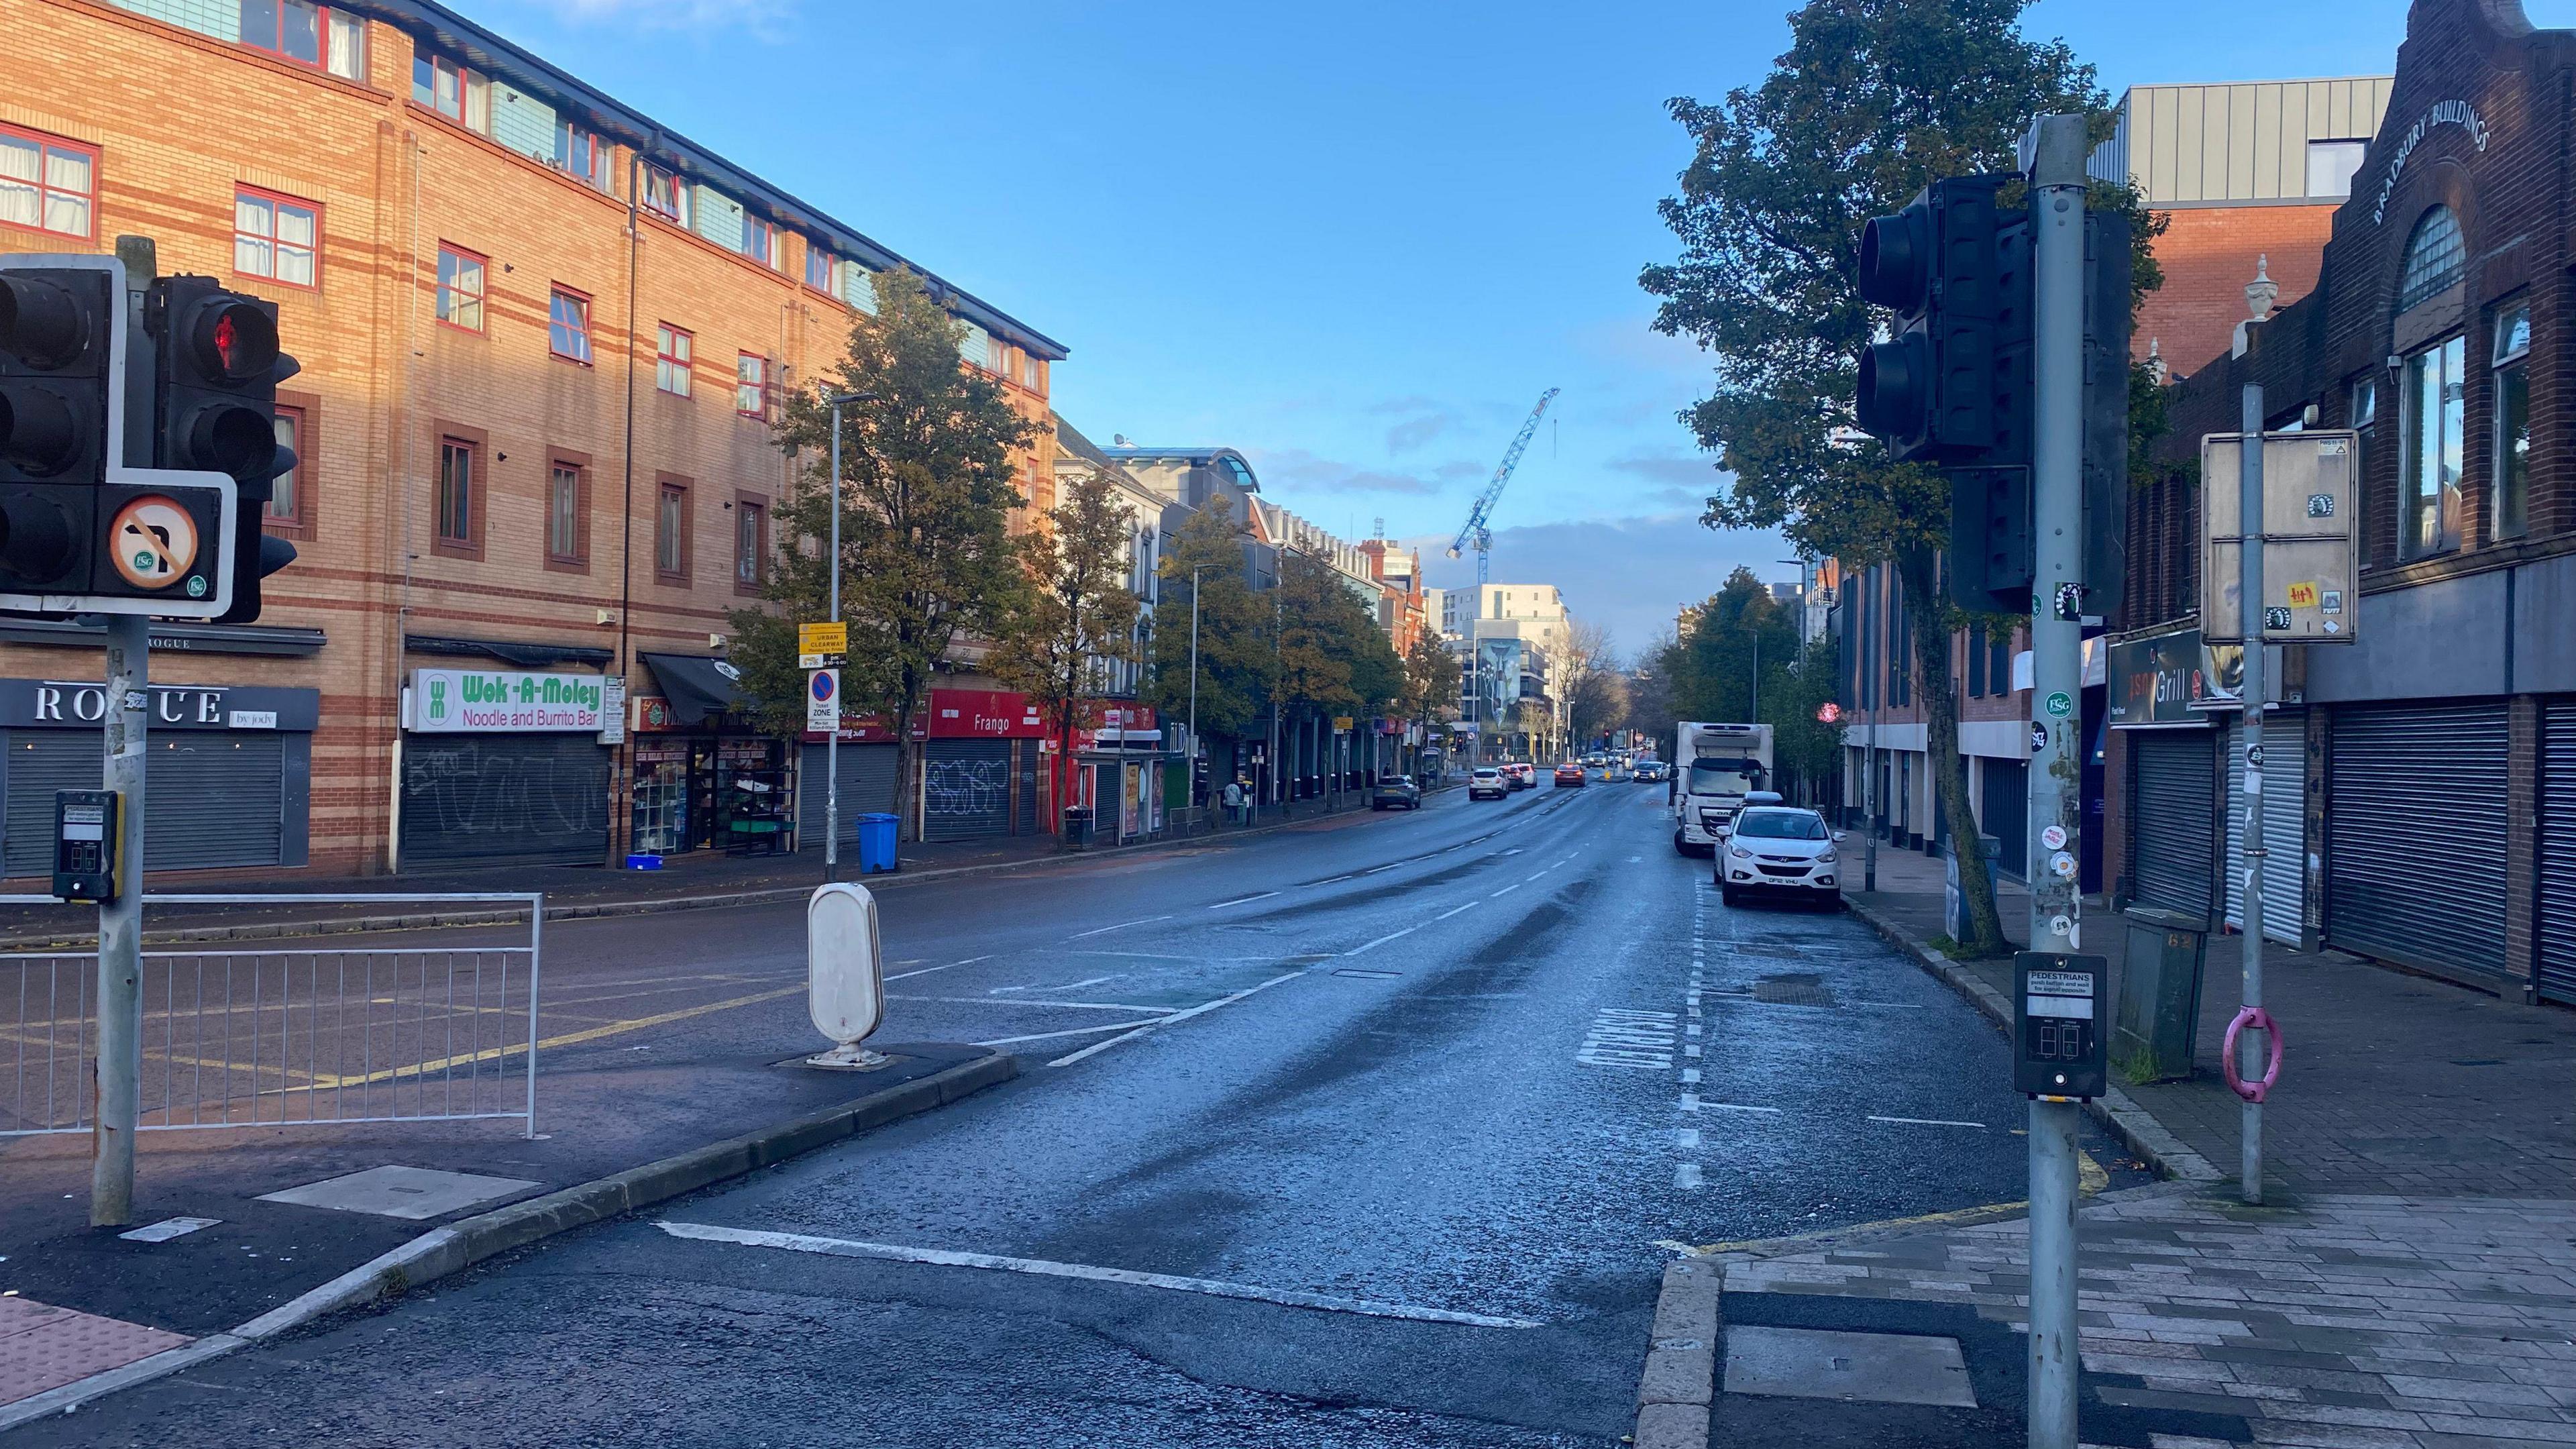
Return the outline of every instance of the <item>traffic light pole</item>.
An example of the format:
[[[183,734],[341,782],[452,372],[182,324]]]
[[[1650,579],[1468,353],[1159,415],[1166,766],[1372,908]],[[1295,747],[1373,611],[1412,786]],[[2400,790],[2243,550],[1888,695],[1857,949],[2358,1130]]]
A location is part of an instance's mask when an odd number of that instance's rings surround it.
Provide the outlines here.
[[[2264,393],[2259,383],[2243,389],[2239,489],[2240,576],[2239,613],[2243,660],[2241,684],[2244,761],[2242,794],[2235,803],[2242,813],[2242,918],[2241,983],[2244,1008],[2258,1010],[2263,1003],[2265,842],[2262,791],[2263,734],[2267,662],[2261,603],[2264,599]],[[2240,1195],[2245,1204],[2262,1204],[2263,1104],[2249,1095],[2241,1106]],[[2241,1034],[2238,1072],[2245,1082],[2261,1081],[2268,1049],[2262,1027],[2251,1027]]]
[[[2030,950],[2072,953],[2079,935],[2080,709],[2084,557],[2083,450],[2086,135],[2083,116],[2053,115],[2037,119],[2030,137],[2034,306],[2033,518],[2036,548],[2032,621],[2032,737],[2037,747],[2029,768]],[[2076,1250],[2076,1102],[2033,1098],[2028,1107],[2030,1294],[2028,1443],[2032,1449],[2076,1449],[2079,1365]]]

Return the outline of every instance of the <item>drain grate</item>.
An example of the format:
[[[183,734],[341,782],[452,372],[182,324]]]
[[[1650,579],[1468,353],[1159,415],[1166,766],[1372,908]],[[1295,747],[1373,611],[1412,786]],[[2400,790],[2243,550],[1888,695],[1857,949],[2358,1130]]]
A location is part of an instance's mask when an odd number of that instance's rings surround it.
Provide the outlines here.
[[[1751,993],[1754,1000],[1770,1004],[1786,1004],[1808,1006],[1831,1006],[1835,998],[1822,984],[1822,978],[1813,974],[1799,973],[1769,976],[1754,983]]]

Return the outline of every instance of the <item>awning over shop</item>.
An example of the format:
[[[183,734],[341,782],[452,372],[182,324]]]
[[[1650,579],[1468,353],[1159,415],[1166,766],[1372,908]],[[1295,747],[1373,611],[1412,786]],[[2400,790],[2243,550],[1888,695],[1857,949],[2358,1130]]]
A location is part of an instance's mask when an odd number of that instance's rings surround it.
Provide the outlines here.
[[[683,726],[697,726],[709,716],[747,706],[749,702],[739,687],[739,671],[726,660],[700,656],[644,653],[639,656],[653,672],[671,706],[674,721]]]

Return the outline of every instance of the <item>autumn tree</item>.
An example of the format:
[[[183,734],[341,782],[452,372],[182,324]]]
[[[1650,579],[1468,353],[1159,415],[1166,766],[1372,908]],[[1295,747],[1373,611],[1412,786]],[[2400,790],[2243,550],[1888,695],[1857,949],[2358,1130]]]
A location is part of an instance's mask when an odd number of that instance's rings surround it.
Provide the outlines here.
[[[1730,491],[1709,499],[1702,521],[1712,528],[1778,529],[1808,556],[1840,558],[1848,570],[1891,563],[1903,591],[1917,681],[1927,709],[1929,766],[1947,819],[1971,820],[1948,659],[1958,614],[1936,594],[1934,561],[1947,542],[1949,499],[1937,471],[1900,463],[1853,427],[1857,358],[1887,320],[1861,301],[1856,282],[1860,233],[1869,217],[1894,212],[1937,177],[2016,170],[2015,142],[2039,114],[2083,112],[2107,135],[2107,97],[2064,42],[2027,39],[2019,23],[2030,0],[1812,0],[1790,16],[1791,42],[1762,83],[1710,103],[1676,98],[1669,109],[1695,140],[1695,157],[1660,213],[1682,244],[1678,261],[1645,267],[1641,284],[1662,300],[1657,330],[1694,339],[1716,362],[1712,391],[1681,417],[1735,480]],[[1971,850],[1959,862],[1971,906],[1971,950],[2000,950],[2003,939],[1985,862]],[[2139,289],[2160,279],[2147,245],[2159,227],[2137,211],[2135,196],[2103,188],[2097,203],[2131,208]]]
[[[1617,726],[1624,712],[1624,680],[1619,671],[1619,663],[1607,628],[1596,623],[1578,623],[1572,628],[1566,643],[1559,646],[1566,658],[1560,677],[1567,713],[1570,744],[1579,753],[1596,736]]]
[[[997,380],[960,362],[964,326],[934,301],[917,275],[896,268],[877,274],[878,313],[854,317],[845,355],[814,382],[787,394],[772,439],[800,465],[778,520],[788,544],[775,559],[764,592],[779,609],[736,612],[732,655],[769,728],[788,734],[802,729],[804,677],[797,665],[795,622],[827,619],[832,510],[841,510],[841,598],[850,638],[842,690],[847,709],[876,715],[891,724],[897,747],[896,799],[887,803],[901,818],[904,838],[919,838],[913,723],[924,709],[933,679],[961,640],[1000,638],[1018,617],[1028,583],[1008,521],[1022,497],[1013,486],[1013,458],[1030,443],[1034,429],[1007,401]],[[844,409],[841,494],[836,501],[830,484],[831,394],[856,396]]]
[[[1104,661],[1132,657],[1141,605],[1131,582],[1133,521],[1105,470],[1074,473],[1048,517],[1050,526],[1023,539],[1021,553],[1030,581],[1021,604],[985,661],[985,670],[1025,696],[1057,742],[1056,811],[1067,804],[1076,732],[1095,725]]]
[[[1195,726],[1204,736],[1234,742],[1249,735],[1263,715],[1277,668],[1270,637],[1273,609],[1251,589],[1244,528],[1221,496],[1190,512],[1179,528],[1166,533],[1160,566],[1162,580],[1152,626],[1153,669],[1149,695],[1167,717],[1187,718],[1195,698]],[[1193,638],[1197,646],[1195,679],[1192,658]],[[1192,604],[1198,609],[1194,637]]]
[[[1432,724],[1455,715],[1460,694],[1461,672],[1459,659],[1434,628],[1425,627],[1416,631],[1410,648],[1403,657],[1399,707],[1402,717],[1414,723],[1427,742]]]

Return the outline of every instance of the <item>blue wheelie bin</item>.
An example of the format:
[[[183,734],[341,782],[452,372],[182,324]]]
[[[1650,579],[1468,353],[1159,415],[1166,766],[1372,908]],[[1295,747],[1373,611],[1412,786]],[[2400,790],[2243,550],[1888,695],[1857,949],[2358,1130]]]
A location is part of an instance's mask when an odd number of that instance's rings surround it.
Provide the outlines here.
[[[897,867],[897,837],[899,817],[890,813],[863,813],[857,817],[858,864],[861,874],[894,872]]]

